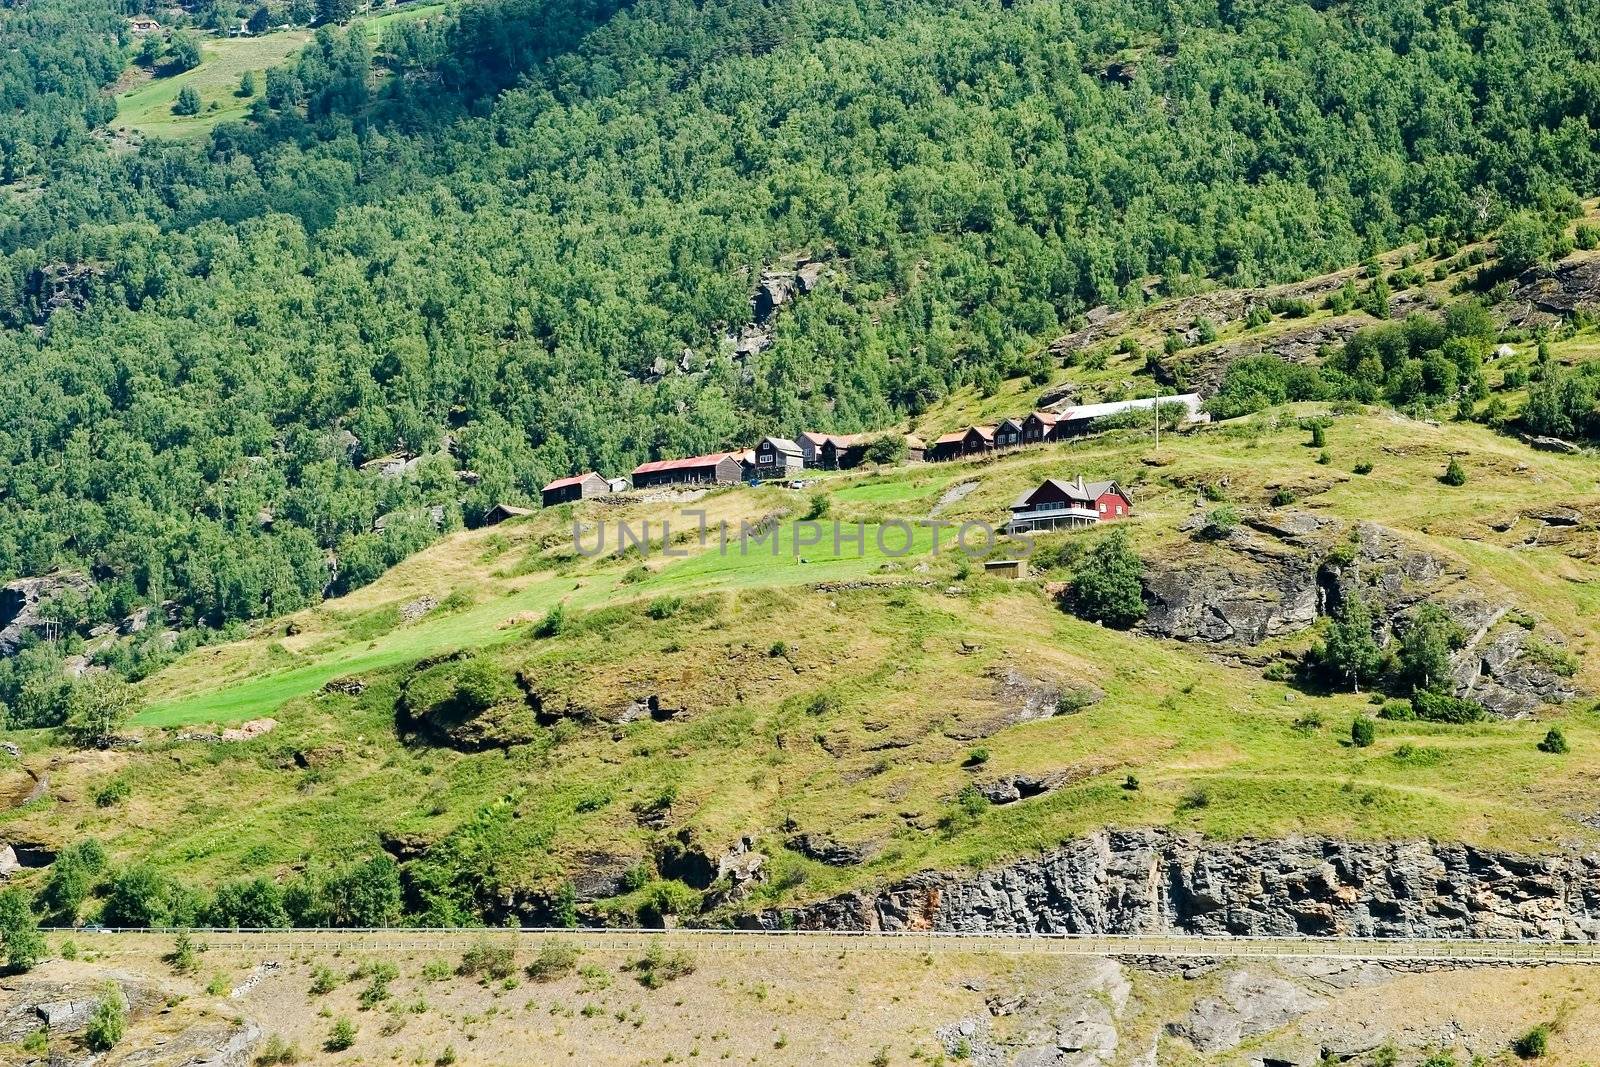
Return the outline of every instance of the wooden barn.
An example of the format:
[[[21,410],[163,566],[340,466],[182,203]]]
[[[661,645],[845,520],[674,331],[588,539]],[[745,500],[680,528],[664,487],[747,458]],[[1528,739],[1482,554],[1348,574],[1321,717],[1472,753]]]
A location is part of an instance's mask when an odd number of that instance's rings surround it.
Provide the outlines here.
[[[927,454],[928,460],[941,461],[985,453],[994,450],[994,426],[971,426],[964,430],[944,435],[936,439],[932,447]]]
[[[738,453],[720,452],[680,459],[652,461],[639,465],[631,474],[633,488],[638,489],[662,486],[693,485],[733,485],[741,482],[742,468]]]
[[[609,493],[609,483],[604,477],[594,471],[578,475],[554,480],[542,487],[541,493],[543,506],[547,507]]]

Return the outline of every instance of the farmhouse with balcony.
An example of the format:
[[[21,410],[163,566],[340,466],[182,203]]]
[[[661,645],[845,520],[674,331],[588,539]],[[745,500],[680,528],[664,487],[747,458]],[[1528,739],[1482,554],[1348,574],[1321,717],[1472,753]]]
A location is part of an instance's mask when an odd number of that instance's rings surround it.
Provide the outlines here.
[[[546,507],[606,494],[610,489],[608,481],[596,472],[588,472],[578,475],[554,480],[542,487],[542,504]]]
[[[662,486],[691,485],[732,485],[740,482],[743,469],[737,452],[720,452],[680,459],[652,461],[640,465],[631,472],[633,488],[640,489]]]
[[[1022,494],[1012,506],[1008,532],[1027,532],[1061,527],[1086,526],[1103,521],[1113,521],[1131,515],[1133,506],[1130,496],[1113,481],[1087,482],[1080,475],[1075,481],[1067,482],[1057,479],[1047,479],[1038,487]]]

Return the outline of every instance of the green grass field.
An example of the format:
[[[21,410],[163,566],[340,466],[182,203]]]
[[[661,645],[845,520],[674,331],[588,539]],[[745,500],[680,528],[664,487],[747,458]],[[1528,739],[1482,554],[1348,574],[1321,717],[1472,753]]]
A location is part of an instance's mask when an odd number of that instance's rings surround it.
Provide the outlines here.
[[[174,76],[154,78],[117,97],[118,115],[115,125],[152,137],[181,138],[201,136],[222,122],[242,118],[253,100],[237,95],[241,78],[246,71],[255,73],[259,94],[265,70],[283,63],[312,38],[308,30],[282,30],[258,37],[244,38],[203,38],[201,65]],[[182,87],[192,85],[200,94],[203,109],[195,116],[175,116],[171,110]]]
[[[201,65],[174,76],[151,78],[117,97],[118,115],[115,126],[150,137],[187,138],[202,136],[222,122],[240,119],[246,114],[254,98],[238,95],[241,77],[248,71],[256,75],[256,94],[262,92],[264,72],[287,61],[311,39],[312,31],[304,29],[281,29],[256,37],[230,38],[203,37]],[[443,14],[449,6],[443,2],[412,4],[356,18],[352,24],[364,26],[375,48],[390,24]],[[202,112],[193,116],[175,116],[171,108],[185,85],[193,86],[201,96]]]

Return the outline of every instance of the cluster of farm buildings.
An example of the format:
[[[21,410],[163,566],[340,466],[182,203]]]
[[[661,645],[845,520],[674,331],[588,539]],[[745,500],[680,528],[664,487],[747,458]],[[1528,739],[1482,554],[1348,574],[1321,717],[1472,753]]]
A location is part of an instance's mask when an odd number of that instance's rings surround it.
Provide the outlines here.
[[[542,488],[542,503],[545,507],[633,489],[727,485],[763,480],[791,480],[803,477],[807,470],[851,469],[866,461],[870,445],[885,437],[892,438],[896,454],[903,439],[906,460],[938,462],[1073,438],[1092,432],[1098,420],[1128,412],[1182,404],[1189,419],[1201,418],[1201,400],[1197,394],[1086,405],[1055,411],[1034,411],[1020,418],[1007,418],[994,425],[975,425],[944,435],[927,444],[917,437],[877,433],[835,434],[808,432],[793,440],[769,435],[751,449],[645,462],[635,468],[628,479],[607,478],[594,471],[553,480]],[[1117,519],[1132,513],[1131,499],[1113,482],[1086,482],[1080,477],[1071,482],[1051,478],[1013,503],[1011,529],[1019,532]],[[505,506],[491,521],[522,512]]]

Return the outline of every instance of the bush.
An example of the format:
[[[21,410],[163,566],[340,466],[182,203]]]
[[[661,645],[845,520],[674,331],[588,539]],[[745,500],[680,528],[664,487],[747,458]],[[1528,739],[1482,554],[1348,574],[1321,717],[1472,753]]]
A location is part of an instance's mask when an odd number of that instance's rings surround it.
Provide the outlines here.
[[[645,610],[645,614],[653,620],[661,621],[670,618],[681,610],[683,602],[681,597],[673,596],[663,596],[650,601]]]
[[[199,969],[198,951],[191,934],[188,930],[180,930],[176,936],[173,949],[165,958],[175,973],[181,975],[192,975]]]
[[[1559,727],[1552,726],[1547,732],[1544,738],[1536,746],[1541,751],[1553,754],[1565,754],[1570,751],[1570,747],[1563,733]]]
[[[1091,549],[1074,573],[1068,592],[1068,601],[1072,611],[1081,618],[1119,628],[1127,628],[1143,618],[1146,610],[1142,597],[1142,560],[1133,550],[1124,531],[1118,530]]]
[[[1374,743],[1376,734],[1376,725],[1373,720],[1365,716],[1358,716],[1352,722],[1351,737],[1353,745],[1358,748],[1370,747]]]
[[[324,965],[319,965],[312,971],[312,983],[309,989],[311,995],[325,995],[338,987],[341,981],[332,969]]]
[[[1204,536],[1219,540],[1228,536],[1238,525],[1241,519],[1240,513],[1234,506],[1224,504],[1212,510],[1207,514],[1205,523],[1201,531]]]
[[[126,1009],[122,993],[115,984],[108,984],[98,1001],[95,1009],[84,1032],[84,1040],[90,1049],[97,1052],[108,1051],[121,1041],[126,1031]]]
[[[907,442],[904,436],[891,434],[877,437],[868,443],[864,451],[864,460],[869,463],[884,465],[902,463],[906,458],[909,451]],[[1046,366],[1045,371],[1047,381],[1049,370]]]
[[[1269,501],[1272,507],[1285,507],[1293,505],[1296,500],[1296,496],[1291,490],[1286,487],[1281,487],[1275,490]]]
[[[801,521],[815,521],[827,516],[831,508],[831,499],[827,494],[819,491],[811,494],[806,511],[802,516]]]
[[[334,1022],[330,1030],[329,1036],[324,1045],[325,1050],[331,1052],[339,1052],[349,1049],[354,1043],[357,1034],[357,1030],[353,1022],[347,1018],[341,1017]]]
[[[643,956],[633,964],[636,980],[646,988],[657,989],[669,982],[693,973],[695,969],[694,961],[684,949],[666,951],[659,942],[654,942]]]
[[[1326,437],[1324,425],[1320,422],[1314,422],[1311,426],[1310,431],[1311,435],[1307,446],[1320,449],[1326,447]]]
[[[1391,700],[1384,703],[1377,714],[1378,718],[1390,721],[1413,721],[1418,717],[1411,701],[1407,700]]]
[[[580,951],[576,945],[557,940],[544,942],[533,960],[524,970],[529,979],[538,982],[546,982],[556,980],[565,976],[574,970]]]
[[[1368,475],[1373,471],[1374,465],[1369,461],[1360,461],[1353,468],[1353,472],[1358,475]]]
[[[456,972],[460,975],[470,977],[482,975],[494,980],[503,980],[515,972],[515,951],[512,945],[484,939],[477,941],[465,954]]]
[[[1416,692],[1411,700],[1418,718],[1424,721],[1453,724],[1463,724],[1479,721],[1486,716],[1486,710],[1477,702],[1423,689]]]
[[[567,623],[564,605],[558,604],[549,610],[540,622],[534,627],[533,636],[540,639],[557,637],[565,630]]]
[[[1518,1057],[1525,1059],[1534,1059],[1543,1057],[1548,1051],[1550,1028],[1549,1024],[1538,1024],[1513,1041],[1512,1049]]]
[[[297,1063],[301,1057],[298,1047],[276,1034],[271,1034],[255,1058],[255,1063],[264,1067],[281,1064],[285,1065]]]
[[[1455,487],[1463,486],[1467,481],[1467,475],[1458,458],[1452,456],[1440,480],[1444,484]]]
[[[971,767],[977,767],[987,763],[991,756],[990,752],[987,748],[979,746],[970,749],[964,762],[964,766]]]

